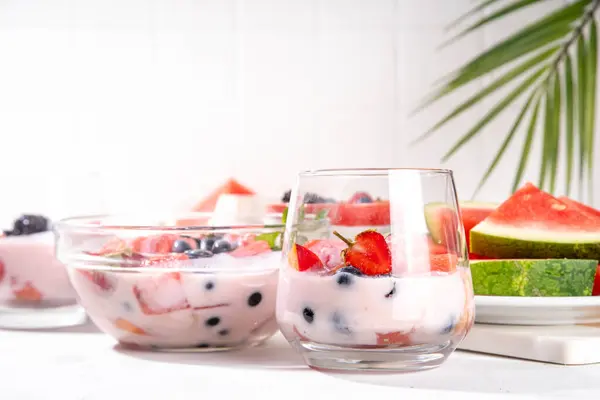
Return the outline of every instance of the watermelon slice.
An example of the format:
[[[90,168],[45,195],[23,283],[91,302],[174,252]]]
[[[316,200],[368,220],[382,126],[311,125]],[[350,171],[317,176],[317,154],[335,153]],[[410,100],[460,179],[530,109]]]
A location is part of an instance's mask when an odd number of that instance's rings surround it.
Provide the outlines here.
[[[470,252],[490,258],[503,259],[526,259],[563,258],[600,260],[600,218],[576,208],[539,189],[531,183],[527,183],[496,209],[483,221],[470,231]]]
[[[195,205],[193,207],[191,211],[198,212],[213,212],[219,198],[223,194],[248,195],[255,195],[254,191],[243,185],[233,178],[230,178],[222,185],[216,189],[206,197]]]

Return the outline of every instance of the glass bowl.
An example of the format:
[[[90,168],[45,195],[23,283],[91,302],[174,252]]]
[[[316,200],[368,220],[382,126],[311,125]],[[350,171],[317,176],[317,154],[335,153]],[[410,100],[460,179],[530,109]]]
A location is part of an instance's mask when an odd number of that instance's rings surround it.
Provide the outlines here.
[[[474,322],[474,299],[464,232],[461,222],[452,173],[446,170],[392,169],[350,170],[311,171],[301,173],[291,194],[284,238],[282,264],[279,279],[276,315],[281,331],[291,345],[302,355],[309,366],[322,369],[400,371],[418,371],[440,366],[453,352],[468,332]],[[314,237],[306,226],[314,224],[316,219],[329,226]],[[318,204],[308,203],[316,197],[350,200]]]
[[[69,281],[65,267],[55,258],[55,240],[48,218],[38,215],[22,215],[15,221],[12,229],[4,231],[0,236],[0,328],[25,329],[55,328],[78,325],[86,321],[85,311],[77,304],[75,293]]]
[[[276,288],[281,257],[280,246],[283,225],[271,225],[208,226],[210,215],[195,213],[162,220],[128,216],[99,216],[70,218],[56,224],[58,258],[66,265],[69,277],[80,303],[97,326],[125,347],[171,351],[212,351],[236,349],[259,344],[271,337],[278,329],[275,318]]]

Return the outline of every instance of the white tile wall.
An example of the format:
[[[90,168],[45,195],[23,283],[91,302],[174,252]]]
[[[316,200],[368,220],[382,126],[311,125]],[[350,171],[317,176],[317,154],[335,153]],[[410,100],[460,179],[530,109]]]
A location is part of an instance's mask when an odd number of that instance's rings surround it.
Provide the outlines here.
[[[2,189],[0,223],[23,211],[40,211],[56,217],[74,213],[127,210],[131,208],[184,207],[230,175],[275,198],[292,184],[297,170],[324,167],[399,166],[437,167],[441,156],[484,110],[467,113],[430,140],[412,149],[407,144],[458,100],[453,97],[415,117],[408,117],[415,104],[430,88],[433,81],[457,67],[514,26],[544,11],[540,8],[461,41],[455,46],[439,52],[435,47],[449,36],[443,27],[474,3],[468,0],[55,0],[3,0],[0,4],[0,178]],[[446,166],[455,170],[460,195],[469,197],[517,110],[513,109]],[[518,142],[488,186],[479,194],[481,199],[500,200],[507,195],[518,156]],[[534,155],[528,177],[535,179],[539,157]],[[473,93],[482,86],[474,85],[463,94]],[[556,0],[540,6],[547,8],[561,2]]]

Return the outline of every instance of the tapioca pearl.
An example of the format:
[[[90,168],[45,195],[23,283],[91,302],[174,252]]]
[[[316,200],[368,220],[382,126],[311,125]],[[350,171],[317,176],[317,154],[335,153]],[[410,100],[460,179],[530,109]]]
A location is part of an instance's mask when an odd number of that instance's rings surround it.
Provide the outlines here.
[[[230,332],[229,329],[223,329],[218,332],[218,334],[221,336],[225,336],[229,335]]]
[[[248,301],[247,302],[249,307],[255,307],[261,303],[263,297],[261,293],[259,292],[254,292],[248,297]]]
[[[392,298],[396,293],[396,282],[393,282],[392,289],[391,287],[390,291],[385,294],[385,298]]]
[[[210,327],[213,327],[219,324],[220,322],[220,317],[215,317],[217,316],[213,317],[212,317],[206,320],[205,324]]]
[[[310,324],[313,323],[315,314],[311,307],[305,307],[302,311],[303,316],[306,322]]]
[[[215,285],[213,281],[209,281],[207,282],[206,282],[204,286],[207,291],[209,291],[213,289],[214,289]]]
[[[456,319],[454,315],[451,315],[446,323],[440,332],[442,334],[446,334],[451,333],[454,329],[456,325]]]
[[[203,343],[199,344],[195,347],[198,348],[206,348],[210,347],[210,345],[206,343]]]
[[[331,320],[333,324],[335,331],[342,334],[347,335],[351,334],[351,332],[350,328],[349,328],[345,318],[342,314],[336,311],[331,316]]]

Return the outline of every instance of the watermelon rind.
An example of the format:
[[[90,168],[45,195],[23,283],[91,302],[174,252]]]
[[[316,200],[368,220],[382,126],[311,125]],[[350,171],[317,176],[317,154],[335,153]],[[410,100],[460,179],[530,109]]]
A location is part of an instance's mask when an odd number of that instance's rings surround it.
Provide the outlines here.
[[[587,259],[595,260],[600,259],[600,232],[554,231],[550,230],[515,227],[498,225],[487,221],[483,221],[470,231],[470,252],[489,258],[499,259],[542,258],[554,258]]]
[[[554,297],[581,296],[591,296],[598,261],[594,260],[562,259],[513,259],[509,260],[477,260],[470,263],[474,291],[475,295],[492,296]]]

